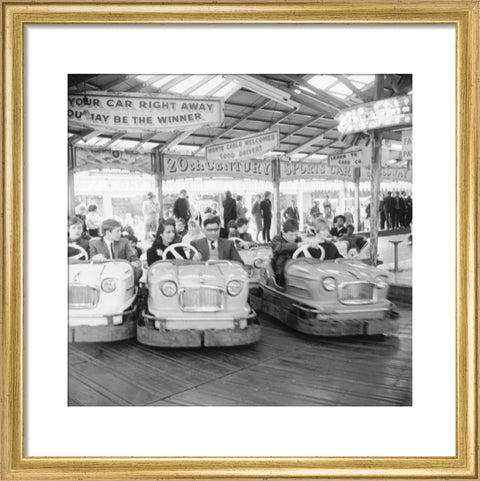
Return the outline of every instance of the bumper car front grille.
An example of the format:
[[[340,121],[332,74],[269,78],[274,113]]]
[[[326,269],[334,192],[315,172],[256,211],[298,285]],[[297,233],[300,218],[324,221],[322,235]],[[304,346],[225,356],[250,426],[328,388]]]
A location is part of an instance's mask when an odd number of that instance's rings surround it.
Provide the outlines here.
[[[352,283],[349,283],[339,286],[339,299],[341,303],[348,304],[367,304],[373,302],[374,298],[374,287],[372,283],[366,282],[356,282]]]
[[[183,311],[190,312],[215,312],[223,310],[223,300],[224,294],[222,289],[218,288],[205,288],[193,288],[185,289],[180,292],[180,306]]]
[[[94,308],[98,304],[99,298],[99,292],[98,288],[87,285],[81,284],[70,284],[68,294],[69,308],[76,309],[85,309]]]

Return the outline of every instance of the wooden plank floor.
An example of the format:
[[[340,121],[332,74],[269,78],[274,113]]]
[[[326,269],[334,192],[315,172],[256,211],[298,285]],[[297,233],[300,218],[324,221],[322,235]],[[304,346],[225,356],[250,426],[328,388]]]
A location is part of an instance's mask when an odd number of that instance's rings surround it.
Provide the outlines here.
[[[262,340],[253,346],[226,348],[163,349],[140,345],[136,340],[115,343],[69,344],[69,406],[153,405],[238,406],[270,405],[297,406],[373,406],[412,405],[412,338],[410,306],[399,306],[401,327],[398,336],[357,337],[328,339],[313,338],[293,331],[271,318],[261,317]]]

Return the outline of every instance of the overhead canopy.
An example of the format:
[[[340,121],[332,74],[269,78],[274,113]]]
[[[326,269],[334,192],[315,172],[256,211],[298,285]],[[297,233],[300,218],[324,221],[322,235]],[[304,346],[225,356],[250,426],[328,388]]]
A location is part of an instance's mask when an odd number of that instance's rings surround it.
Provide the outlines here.
[[[87,146],[138,152],[148,152],[156,149],[163,153],[179,153],[185,155],[204,155],[207,146],[251,135],[274,128],[279,129],[281,143],[271,154],[295,160],[315,161],[340,152],[355,145],[364,145],[368,138],[362,134],[344,136],[338,132],[334,118],[340,110],[373,100],[374,75],[299,75],[295,74],[271,75],[124,75],[118,74],[86,75],[69,75],[69,95],[83,95],[87,92],[166,94],[184,97],[222,97],[224,104],[224,118],[220,126],[202,126],[186,131],[162,131],[149,128],[121,131],[81,126],[69,121],[69,143],[76,146]],[[412,76],[407,74],[385,75],[384,98],[412,93]],[[401,143],[401,134],[398,130],[385,133],[384,138]]]

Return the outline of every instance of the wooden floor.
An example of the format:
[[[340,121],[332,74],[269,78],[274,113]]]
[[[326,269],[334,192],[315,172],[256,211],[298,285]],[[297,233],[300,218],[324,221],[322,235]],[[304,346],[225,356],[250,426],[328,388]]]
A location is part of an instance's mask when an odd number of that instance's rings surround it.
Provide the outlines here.
[[[397,336],[386,337],[382,336],[327,339],[312,338],[289,329],[271,318],[261,318],[262,340],[253,346],[226,348],[164,349],[143,346],[134,340],[116,343],[74,344],[69,345],[69,406],[149,405],[242,406],[262,405],[303,406],[319,405],[370,406],[412,405],[412,349],[411,306],[399,306],[401,328]]]

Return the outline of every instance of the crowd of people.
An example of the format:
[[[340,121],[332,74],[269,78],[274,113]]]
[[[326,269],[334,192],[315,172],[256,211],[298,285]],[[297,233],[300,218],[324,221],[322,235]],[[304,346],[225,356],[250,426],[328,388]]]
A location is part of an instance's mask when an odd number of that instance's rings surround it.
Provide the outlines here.
[[[327,259],[342,257],[334,243],[341,240],[348,244],[347,250],[356,249],[358,253],[366,243],[365,238],[355,233],[352,214],[337,215],[330,221],[332,211],[328,195],[323,205],[323,213],[317,200],[310,211],[310,227],[305,243],[299,235],[299,213],[294,199],[283,213],[283,224],[280,233],[270,239],[272,213],[271,192],[265,192],[263,196],[257,195],[252,205],[251,216],[255,223],[256,239],[248,232],[250,223],[248,210],[239,194],[235,199],[230,191],[226,191],[222,207],[223,220],[218,205],[215,201],[202,212],[197,211],[188,200],[187,190],[182,189],[174,203],[171,218],[159,218],[160,206],[153,193],[149,192],[143,204],[145,237],[141,242],[146,250],[146,263],[150,265],[163,258],[171,259],[180,258],[204,261],[211,259],[242,261],[236,248],[249,248],[257,244],[260,237],[261,241],[272,244],[272,264],[279,286],[284,282],[283,269],[286,261],[297,248],[306,243],[316,257],[314,246],[321,245]],[[123,259],[129,261],[134,268],[136,279],[142,275],[141,257],[144,253],[135,234],[133,217],[127,214],[123,223],[117,218],[101,219],[96,205],[92,204],[87,207],[83,203],[76,208],[74,216],[70,217],[68,224],[69,257],[94,260]],[[412,217],[412,199],[397,192],[394,197],[389,191],[380,201],[381,227],[395,228],[410,225]],[[177,243],[183,246],[174,250],[170,247]],[[232,240],[242,239],[241,245],[236,245]],[[195,247],[191,253],[187,246]],[[80,248],[80,255],[74,250]]]

